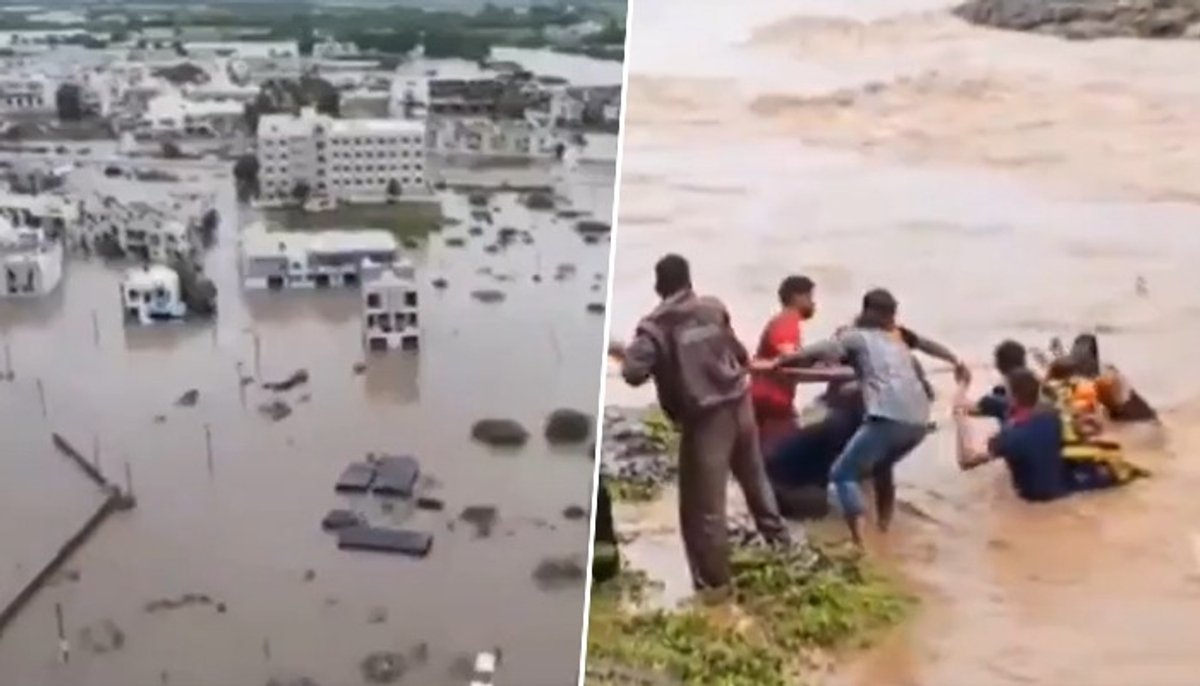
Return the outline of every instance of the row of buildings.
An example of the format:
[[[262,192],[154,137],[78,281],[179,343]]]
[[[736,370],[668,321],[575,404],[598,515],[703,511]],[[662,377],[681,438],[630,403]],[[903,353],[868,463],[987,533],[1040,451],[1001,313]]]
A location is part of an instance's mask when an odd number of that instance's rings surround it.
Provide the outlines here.
[[[156,264],[195,263],[202,254],[206,232],[216,229],[215,193],[200,188],[186,188],[163,182],[154,185],[107,177],[95,170],[82,169],[69,172],[65,181],[50,191],[38,193],[17,192],[0,186],[0,261],[5,269],[5,288],[0,294],[10,297],[36,297],[55,291],[61,279],[65,247],[70,246],[90,252],[129,257]]]

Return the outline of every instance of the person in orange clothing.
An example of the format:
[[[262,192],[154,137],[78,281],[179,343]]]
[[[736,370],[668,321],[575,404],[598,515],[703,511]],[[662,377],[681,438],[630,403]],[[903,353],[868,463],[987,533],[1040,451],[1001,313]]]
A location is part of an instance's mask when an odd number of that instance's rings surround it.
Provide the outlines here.
[[[797,428],[796,392],[798,384],[804,382],[825,382],[833,379],[835,372],[816,369],[797,370],[782,369],[753,377],[750,393],[764,456],[771,454],[780,441],[792,434]],[[764,327],[755,352],[755,359],[772,361],[782,355],[794,353],[801,346],[803,324],[815,314],[814,282],[806,276],[792,275],[782,280],[777,291],[781,309]],[[850,378],[848,370],[840,370],[843,376]]]
[[[1103,408],[1109,419],[1115,422],[1158,422],[1157,412],[1150,405],[1132,386],[1115,366],[1101,363],[1097,336],[1090,334],[1081,334],[1073,341],[1070,356],[1074,361],[1077,373],[1082,377],[1092,381],[1097,405]]]

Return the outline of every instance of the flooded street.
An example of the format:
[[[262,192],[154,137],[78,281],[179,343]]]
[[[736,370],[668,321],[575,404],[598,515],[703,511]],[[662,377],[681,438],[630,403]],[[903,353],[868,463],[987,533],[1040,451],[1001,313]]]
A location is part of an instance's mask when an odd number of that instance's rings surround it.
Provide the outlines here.
[[[651,266],[667,250],[690,257],[698,289],[726,299],[742,337],[752,338],[775,309],[775,287],[789,273],[805,273],[816,280],[819,313],[806,332],[811,339],[828,334],[857,310],[861,293],[878,284],[896,292],[905,322],[974,360],[980,385],[990,381],[991,347],[1008,336],[1042,347],[1051,336],[1098,330],[1104,350],[1164,411],[1170,435],[1167,448],[1134,450],[1158,477],[1122,492],[1035,508],[1016,502],[1001,468],[964,475],[955,466],[952,433],[938,432],[900,468],[902,515],[890,539],[870,546],[909,580],[925,600],[922,613],[884,645],[829,677],[837,686],[1006,686],[1020,684],[1059,686],[1183,685],[1200,669],[1193,638],[1200,633],[1200,502],[1194,497],[1200,482],[1200,372],[1187,363],[1200,328],[1191,255],[1200,255],[1200,154],[1187,146],[1200,132],[1200,88],[1178,68],[1200,56],[1198,42],[1075,42],[977,29],[952,18],[932,1],[845,3],[757,0],[695,14],[683,2],[639,3],[634,10],[619,242],[614,271],[613,334],[627,337],[640,314],[653,305]],[[630,546],[630,559],[669,572],[668,589],[686,573],[680,552],[655,543]],[[672,506],[630,513],[626,525],[654,531],[673,524]],[[649,401],[614,378],[608,384],[608,403]],[[1145,297],[1134,287],[1139,275],[1149,284]]]
[[[0,487],[0,544],[7,550],[0,585],[15,592],[100,503],[100,496],[50,444],[50,430],[61,432],[90,458],[95,445],[101,470],[120,484],[128,462],[139,507],[114,517],[67,565],[77,573],[39,594],[0,642],[0,681],[15,685],[261,686],[271,680],[306,676],[320,684],[365,684],[358,665],[369,652],[394,651],[415,656],[400,683],[452,686],[467,683],[474,653],[501,646],[506,683],[557,686],[575,683],[583,582],[550,591],[537,588],[531,574],[542,559],[587,554],[587,522],[563,518],[564,507],[588,504],[593,466],[586,447],[552,450],[541,436],[544,417],[557,407],[595,412],[603,318],[585,307],[604,298],[608,240],[585,244],[571,220],[526,210],[512,193],[494,195],[495,224],[476,237],[466,223],[447,227],[412,251],[421,284],[422,346],[416,357],[397,352],[362,362],[360,294],[313,291],[245,296],[238,285],[237,232],[253,218],[234,205],[232,180],[222,178],[220,243],[207,256],[207,270],[218,286],[220,316],[215,326],[124,329],[118,295],[120,270],[74,258],[60,290],[42,302],[2,303],[0,325],[16,380],[0,384],[6,459]],[[345,465],[369,451],[414,454],[437,483],[426,487],[446,504],[443,512],[380,511],[378,501],[356,503],[334,493],[333,483]],[[327,510],[349,504],[436,536],[431,556],[421,562],[390,555],[342,552],[319,524]],[[556,190],[606,223],[612,210],[613,166],[580,168]],[[471,423],[486,416],[518,419],[534,436],[523,450],[499,454],[471,440]],[[255,384],[242,388],[242,374],[273,382],[307,369],[311,382],[280,395],[295,412],[273,423],[256,409],[274,396]],[[493,536],[480,537],[457,517],[464,506],[496,505],[500,515]],[[533,240],[496,251],[484,250],[501,226],[530,231]],[[61,603],[73,651],[70,664],[59,665],[54,606]],[[469,214],[467,196],[445,192],[445,215],[463,219]],[[482,303],[469,294],[476,289],[500,289],[504,302]],[[118,649],[85,637],[111,634],[114,625],[121,633]],[[200,392],[195,407],[178,406],[175,400],[190,388]],[[153,601],[186,599],[173,610]],[[211,435],[212,459],[206,457],[206,426]],[[576,269],[556,280],[563,263]]]

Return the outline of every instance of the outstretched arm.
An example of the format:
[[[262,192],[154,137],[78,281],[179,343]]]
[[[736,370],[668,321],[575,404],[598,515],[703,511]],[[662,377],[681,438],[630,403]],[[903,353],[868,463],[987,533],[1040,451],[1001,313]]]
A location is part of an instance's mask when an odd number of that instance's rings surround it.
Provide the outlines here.
[[[957,462],[960,468],[965,471],[977,468],[998,458],[991,450],[980,447],[976,440],[971,423],[971,414],[972,404],[967,398],[967,385],[960,383],[955,395],[953,412],[955,428]]]
[[[910,329],[901,326],[900,332],[906,344],[911,348],[939,360],[946,362],[954,367],[956,378],[969,380],[970,376],[968,367],[953,351],[943,344],[918,334]]]
[[[794,352],[779,356],[776,360],[776,367],[810,367],[820,362],[837,362],[846,357],[847,353],[846,347],[840,338],[836,337],[801,347]]]
[[[639,327],[632,340],[627,345],[611,341],[608,351],[609,355],[621,363],[621,376],[630,385],[636,387],[642,385],[651,378],[653,371],[659,362],[660,352],[657,341],[644,328]]]

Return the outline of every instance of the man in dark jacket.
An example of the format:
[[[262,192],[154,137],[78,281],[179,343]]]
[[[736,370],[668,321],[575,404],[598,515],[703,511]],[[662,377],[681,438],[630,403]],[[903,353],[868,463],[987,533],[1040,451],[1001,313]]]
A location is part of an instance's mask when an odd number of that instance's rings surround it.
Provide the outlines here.
[[[610,344],[610,355],[621,361],[623,379],[635,387],[653,379],[662,411],[680,429],[679,480],[680,528],[696,590],[725,592],[730,584],[729,548],[726,515],[726,487],[731,470],[741,489],[759,531],[769,542],[782,545],[789,541],[788,533],[767,480],[749,393],[748,354],[732,331],[727,310],[720,301],[693,293],[688,262],[679,255],[667,255],[656,264],[656,291],[663,301],[639,323],[633,340],[627,345]]]

